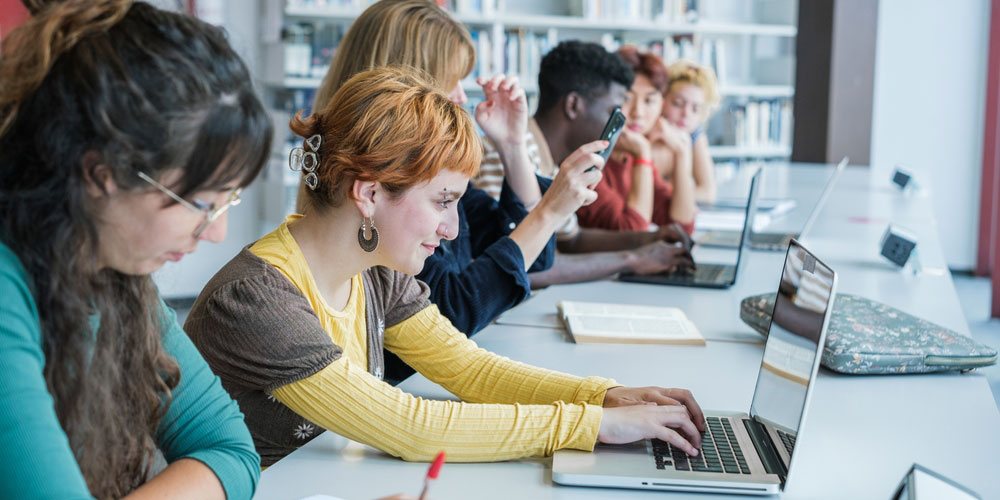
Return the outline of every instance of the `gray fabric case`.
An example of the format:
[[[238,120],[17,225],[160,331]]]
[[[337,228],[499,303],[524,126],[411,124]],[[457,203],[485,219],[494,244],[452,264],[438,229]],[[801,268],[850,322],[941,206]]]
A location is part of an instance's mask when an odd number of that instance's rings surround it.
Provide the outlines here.
[[[957,370],[967,371],[979,367],[995,364],[997,360],[997,351],[966,336],[873,300],[849,294],[837,294],[821,362],[824,367],[837,372],[849,374],[893,374],[924,373]],[[767,335],[774,306],[775,293],[766,293],[745,298],[741,303],[740,312],[741,319],[759,333]]]

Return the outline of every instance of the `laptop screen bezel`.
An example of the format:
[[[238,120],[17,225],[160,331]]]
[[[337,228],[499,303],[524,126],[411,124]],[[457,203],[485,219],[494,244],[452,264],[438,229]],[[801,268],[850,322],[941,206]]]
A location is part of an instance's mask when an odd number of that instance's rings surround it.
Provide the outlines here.
[[[779,280],[783,278],[788,261],[788,255],[795,249],[801,249],[811,257],[819,264],[830,270],[833,276],[830,296],[827,302],[816,352],[811,369],[802,409],[795,435],[797,442],[806,421],[810,401],[814,387],[821,359],[833,306],[835,301],[838,278],[836,271],[819,259],[810,251],[803,246],[796,239],[792,239],[787,249]],[[760,423],[778,428],[784,428],[760,416],[752,401],[749,413],[751,418]],[[796,456],[794,449],[786,466],[786,473],[781,479],[780,486],[783,490]],[[755,384],[754,396],[756,396],[757,389],[760,382],[760,377],[763,370],[763,352],[761,364]],[[769,338],[770,334],[771,323],[769,323]],[[775,300],[775,308],[777,305],[777,300]],[[772,308],[772,321],[774,311]]]
[[[750,236],[759,196],[761,189],[763,168],[758,167],[756,172],[751,177],[747,206],[745,210],[745,217],[743,230],[741,231],[740,240],[737,250],[737,258],[732,279],[729,283],[735,283],[738,279],[741,268],[742,255],[745,248],[749,246]]]
[[[839,177],[847,166],[849,159],[845,156],[836,166],[834,172],[827,182],[818,200],[798,235],[797,238],[802,239],[815,223],[826,202],[829,198],[834,188]]]

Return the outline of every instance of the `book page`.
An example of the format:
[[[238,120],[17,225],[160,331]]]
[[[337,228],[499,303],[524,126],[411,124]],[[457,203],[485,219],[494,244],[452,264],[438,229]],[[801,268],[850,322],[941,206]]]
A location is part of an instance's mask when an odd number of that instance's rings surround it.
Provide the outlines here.
[[[671,319],[686,319],[686,315],[679,308],[671,307],[602,303],[588,302],[563,301],[557,305],[564,316],[589,316],[631,318],[637,317]]]
[[[693,324],[679,308],[574,302],[563,302],[558,305],[568,329],[576,342],[661,343],[695,344],[704,345],[704,339]]]

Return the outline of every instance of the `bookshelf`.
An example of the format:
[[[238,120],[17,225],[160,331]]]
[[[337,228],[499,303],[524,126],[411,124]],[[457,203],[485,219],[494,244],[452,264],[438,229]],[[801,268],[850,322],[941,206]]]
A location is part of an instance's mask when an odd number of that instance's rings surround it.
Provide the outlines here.
[[[611,51],[628,42],[661,55],[667,63],[681,57],[712,66],[719,74],[722,103],[705,128],[713,158],[718,162],[791,158],[792,100],[794,96],[795,43],[798,0],[456,0],[443,0],[446,9],[470,30],[477,53],[476,69],[462,84],[469,97],[470,110],[482,97],[474,77],[499,73],[518,74],[533,108],[537,93],[537,72],[541,57],[561,40],[578,39],[600,43]],[[339,42],[350,24],[373,0],[260,0],[263,26],[262,60],[260,75],[267,99],[275,109],[276,123],[286,123],[293,109],[308,108]],[[288,138],[276,137],[275,160],[282,168],[291,144]],[[265,177],[278,184],[298,182],[296,178],[270,170]],[[271,203],[290,207],[295,194],[290,198]]]

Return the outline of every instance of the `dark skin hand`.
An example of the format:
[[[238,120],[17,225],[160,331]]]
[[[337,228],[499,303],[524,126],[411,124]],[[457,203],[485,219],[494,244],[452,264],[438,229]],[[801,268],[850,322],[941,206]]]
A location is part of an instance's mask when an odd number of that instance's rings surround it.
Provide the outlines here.
[[[659,227],[656,232],[658,239],[671,243],[680,242],[685,250],[690,252],[694,245],[694,242],[684,229],[677,223],[671,223],[671,224]]]
[[[669,243],[680,241],[689,251],[693,243],[691,239],[679,224],[674,223],[660,227],[657,231],[619,231],[589,228],[582,228],[569,238],[562,238],[557,241],[557,247],[560,252],[570,254],[631,250],[656,241],[665,241]]]
[[[682,243],[667,243],[661,240],[641,247],[631,252],[628,258],[628,266],[634,274],[652,274],[667,271],[682,270],[693,270],[695,264],[689,251],[683,247]]]

